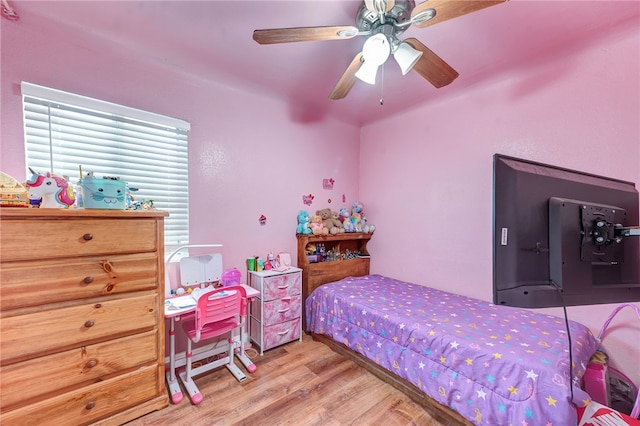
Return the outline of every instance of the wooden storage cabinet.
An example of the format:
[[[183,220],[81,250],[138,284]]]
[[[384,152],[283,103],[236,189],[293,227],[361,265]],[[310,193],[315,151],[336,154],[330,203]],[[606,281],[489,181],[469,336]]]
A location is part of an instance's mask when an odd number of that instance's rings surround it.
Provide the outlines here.
[[[164,326],[163,315],[164,273],[164,212],[137,212],[106,210],[11,209],[3,208],[0,212],[0,304],[2,319],[0,325],[0,422],[4,425],[121,424],[168,405],[164,381]]]
[[[369,233],[343,233],[334,235],[309,235],[297,234],[298,247],[297,252],[297,266],[302,269],[302,318],[305,318],[304,302],[313,290],[322,284],[338,280],[350,275],[357,276],[368,275],[370,271],[370,259],[367,245],[373,234]],[[343,254],[347,252],[358,253],[361,257],[349,259],[309,263],[306,253],[306,249],[309,244],[316,246],[321,243],[327,252],[332,251]]]
[[[301,320],[302,304],[301,292],[302,288],[302,281],[301,270],[297,268],[291,268],[284,272],[272,271],[249,271],[249,285],[261,292],[260,296],[251,301],[250,316],[250,334],[252,341],[259,346],[261,355],[266,350],[297,339],[302,340],[302,324]]]

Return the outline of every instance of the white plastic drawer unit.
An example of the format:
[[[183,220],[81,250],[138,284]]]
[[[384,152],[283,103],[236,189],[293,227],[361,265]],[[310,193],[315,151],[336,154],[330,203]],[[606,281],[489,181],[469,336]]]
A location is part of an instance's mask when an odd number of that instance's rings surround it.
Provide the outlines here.
[[[260,296],[251,302],[250,317],[250,332],[251,340],[259,346],[261,355],[267,350],[272,348],[297,339],[302,341],[302,323],[301,319],[302,305],[302,269],[292,267],[283,272],[273,271],[249,271],[249,284],[260,292]]]

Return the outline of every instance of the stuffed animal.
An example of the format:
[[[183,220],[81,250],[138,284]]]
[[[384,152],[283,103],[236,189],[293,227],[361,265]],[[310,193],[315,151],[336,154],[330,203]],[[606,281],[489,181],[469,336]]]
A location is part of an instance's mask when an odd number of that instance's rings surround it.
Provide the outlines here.
[[[310,229],[311,227],[311,232],[315,235],[326,235],[329,233],[328,229],[324,226],[322,218],[320,215],[313,215],[311,218]]]
[[[373,233],[375,229],[375,226],[367,223],[367,219],[364,213],[364,207],[362,203],[356,200],[352,206],[352,213],[351,218],[352,224],[356,227],[357,231],[355,232]]]
[[[323,224],[327,229],[330,234],[334,235],[339,233],[340,222],[336,219],[334,219],[332,212],[329,207],[316,211],[316,215],[321,216]]]
[[[310,217],[308,212],[302,209],[298,214],[297,218],[298,222],[297,231],[298,234],[307,234],[307,235],[312,233],[310,226]]]
[[[342,222],[344,231],[349,233],[350,232],[355,232],[355,230],[352,225],[350,218],[351,218],[351,214],[347,208],[341,208],[339,212],[339,220]]]
[[[331,211],[334,222],[335,223],[337,223],[338,233],[345,233],[345,230],[342,222],[339,217],[339,213],[335,211]]]

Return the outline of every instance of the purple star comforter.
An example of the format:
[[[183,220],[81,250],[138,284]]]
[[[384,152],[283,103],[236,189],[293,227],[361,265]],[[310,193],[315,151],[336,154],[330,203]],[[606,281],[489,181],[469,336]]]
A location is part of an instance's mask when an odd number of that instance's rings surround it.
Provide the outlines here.
[[[359,277],[351,277],[316,288],[306,300],[306,315],[308,331],[329,336],[418,387],[428,396],[456,411],[476,425],[563,426],[577,424],[576,408],[572,403],[570,384],[573,380],[573,403],[582,406],[590,399],[580,388],[579,383],[588,362],[598,345],[590,330],[577,322],[569,321],[573,363],[571,376],[569,369],[569,342],[564,319],[527,310],[495,305],[487,302],[377,275]]]

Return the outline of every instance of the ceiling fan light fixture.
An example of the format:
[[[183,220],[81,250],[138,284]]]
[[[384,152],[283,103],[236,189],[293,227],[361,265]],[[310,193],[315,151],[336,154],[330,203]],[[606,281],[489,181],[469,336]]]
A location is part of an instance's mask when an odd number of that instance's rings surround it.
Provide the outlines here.
[[[365,61],[359,69],[354,75],[355,77],[364,82],[371,85],[375,85],[377,72],[379,65],[369,62]]]
[[[378,33],[368,38],[364,43],[362,52],[365,63],[368,62],[376,64],[378,66],[383,64],[388,59],[391,50],[389,41],[385,35]]]
[[[370,37],[365,41],[362,52],[364,62],[360,69],[355,73],[355,77],[369,84],[374,85],[378,67],[384,63],[388,59],[391,50],[389,41],[385,35],[379,33]]]
[[[423,54],[423,52],[415,49],[406,42],[399,43],[394,53],[394,57],[399,66],[401,70],[403,75],[406,75],[413,67],[421,57]]]

